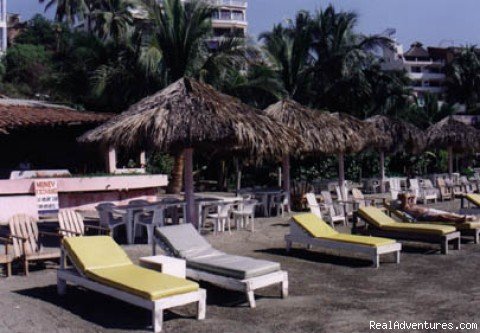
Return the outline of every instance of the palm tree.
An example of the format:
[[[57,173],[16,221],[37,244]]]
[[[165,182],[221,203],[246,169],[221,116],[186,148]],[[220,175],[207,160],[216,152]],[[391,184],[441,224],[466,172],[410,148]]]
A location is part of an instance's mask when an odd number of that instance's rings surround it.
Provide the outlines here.
[[[42,4],[46,2],[45,11],[48,11],[50,8],[55,6],[56,10],[55,15],[55,20],[58,22],[64,22],[70,25],[74,24],[78,19],[83,19],[85,14],[88,12],[88,4],[89,0],[38,0]]]
[[[447,82],[448,102],[457,102],[465,104],[467,112],[475,109],[480,99],[480,59],[475,46],[463,48],[461,52],[450,64],[446,66]]]
[[[105,39],[111,38],[117,43],[122,39],[126,38],[134,23],[133,11],[138,8],[138,1],[134,0],[99,0],[94,4],[94,8],[91,16],[95,23],[94,29],[100,38]]]
[[[380,35],[366,36],[354,32],[354,28],[357,22],[357,15],[352,12],[337,12],[333,6],[329,5],[325,10],[318,11],[313,19],[312,33],[313,37],[312,45],[313,55],[315,59],[313,87],[316,95],[313,101],[316,107],[325,107],[335,110],[344,111],[363,103],[365,98],[371,93],[366,76],[365,70],[371,67],[375,61],[370,51],[380,46],[391,47],[392,39]]]
[[[228,68],[234,67],[241,68],[241,64],[245,59],[245,51],[242,39],[235,38],[225,38],[213,48],[209,47],[207,39],[212,36],[212,30],[211,19],[214,9],[201,1],[189,1],[184,3],[180,0],[167,0],[160,2],[156,0],[141,0],[142,5],[147,13],[147,18],[141,22],[137,24],[136,28],[142,37],[142,45],[141,54],[139,58],[143,67],[148,72],[157,74],[163,81],[164,85],[170,84],[185,76],[190,76],[198,78],[206,82],[215,84],[216,78]],[[169,193],[177,193],[181,191],[184,163],[183,150],[176,153],[172,176],[168,189]]]
[[[294,22],[289,22],[289,26],[285,27],[280,24],[274,26],[272,32],[263,32],[258,39],[264,42],[264,49],[267,61],[276,73],[278,80],[282,86],[285,97],[296,99],[304,92],[308,84],[308,80],[311,73],[311,66],[314,60],[310,53],[312,43],[311,22],[309,12],[301,11],[297,14]]]

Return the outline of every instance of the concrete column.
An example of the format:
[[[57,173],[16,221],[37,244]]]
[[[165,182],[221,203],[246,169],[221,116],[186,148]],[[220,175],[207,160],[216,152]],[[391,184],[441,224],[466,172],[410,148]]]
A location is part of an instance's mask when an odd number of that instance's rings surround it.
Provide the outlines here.
[[[448,168],[450,176],[453,174],[453,148],[454,147],[450,146],[447,148],[448,156]]]
[[[143,150],[140,154],[140,164],[141,168],[145,168],[147,163],[146,158],[146,152],[144,151]]]

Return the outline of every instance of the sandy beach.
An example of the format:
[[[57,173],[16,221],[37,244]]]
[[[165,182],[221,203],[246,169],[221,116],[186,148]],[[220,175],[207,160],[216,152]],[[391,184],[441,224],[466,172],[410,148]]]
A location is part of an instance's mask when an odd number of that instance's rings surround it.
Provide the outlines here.
[[[461,251],[450,251],[450,255],[441,255],[437,246],[404,243],[400,265],[395,264],[393,256],[384,258],[379,269],[372,268],[371,263],[365,260],[335,256],[295,246],[291,253],[285,254],[283,237],[288,231],[288,218],[257,219],[256,232],[234,231],[231,235],[207,236],[214,246],[226,252],[281,262],[282,268],[289,272],[290,286],[290,297],[281,300],[279,288],[273,287],[259,290],[256,310],[248,308],[244,295],[205,285],[208,293],[207,320],[197,321],[193,319],[194,307],[182,307],[167,312],[164,327],[165,332],[191,333],[210,332],[263,332],[368,332],[370,321],[445,322],[459,323],[480,321],[478,313],[480,287],[478,287],[478,266],[480,262],[480,245],[475,245],[468,239],[464,239]],[[0,279],[0,301],[2,312],[0,323],[0,332],[149,332],[150,312],[93,292],[70,287],[65,297],[57,297],[55,267],[51,265],[46,268],[39,266],[27,277],[17,274],[13,277]],[[124,246],[133,259],[150,254],[150,248],[146,245]],[[440,207],[458,209],[458,202],[438,205]]]

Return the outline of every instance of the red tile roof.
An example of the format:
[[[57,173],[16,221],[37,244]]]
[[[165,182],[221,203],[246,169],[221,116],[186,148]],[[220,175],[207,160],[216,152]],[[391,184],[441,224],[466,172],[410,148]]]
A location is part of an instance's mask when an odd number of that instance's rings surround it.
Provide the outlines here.
[[[26,101],[4,100],[0,99],[0,133],[7,133],[13,130],[17,129],[33,127],[42,127],[75,125],[100,124],[111,118],[112,114],[88,112],[75,110],[66,106],[60,106],[33,101]]]

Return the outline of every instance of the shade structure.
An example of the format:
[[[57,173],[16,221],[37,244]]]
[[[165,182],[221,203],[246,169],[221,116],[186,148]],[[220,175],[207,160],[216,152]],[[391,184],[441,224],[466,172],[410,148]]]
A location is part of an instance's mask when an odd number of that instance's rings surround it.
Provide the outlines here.
[[[304,154],[335,154],[346,151],[350,148],[351,142],[362,142],[361,136],[345,127],[340,120],[328,112],[310,109],[291,99],[285,99],[269,106],[264,110],[265,114],[287,126],[298,134],[301,140],[296,152]],[[282,186],[285,192],[290,193],[290,155],[284,155],[282,161]]]
[[[345,185],[345,167],[344,162],[345,154],[357,153],[365,149],[378,147],[386,144],[390,141],[388,137],[371,124],[348,114],[336,112],[332,115],[340,120],[345,128],[347,134],[353,132],[361,138],[357,140],[348,140],[344,150],[338,153],[339,167],[339,185],[341,188],[341,192],[344,200],[347,200],[347,191]]]
[[[256,155],[264,155],[282,156],[290,151],[297,142],[297,138],[291,130],[237,99],[219,92],[212,87],[190,78],[182,78],[154,95],[150,96],[131,106],[128,110],[101,126],[83,135],[79,140],[83,142],[102,142],[114,146],[164,151],[172,153],[184,150],[185,156],[185,195],[187,203],[187,221],[196,223],[193,192],[193,150],[219,146],[247,150]]]
[[[448,151],[448,156],[449,164],[448,162],[449,173],[453,174],[453,154],[455,153],[474,152],[480,150],[480,131],[473,127],[460,121],[456,120],[452,115],[443,119],[437,123],[431,126],[427,130],[427,147],[445,149]]]
[[[384,163],[385,157],[385,153],[395,153],[401,151],[405,151],[411,153],[420,153],[426,146],[426,137],[425,132],[412,124],[402,120],[380,115],[377,115],[367,119],[366,122],[370,123],[374,126],[387,137],[386,141],[382,142],[381,141],[377,147],[380,157],[381,191],[385,192],[385,167]]]

